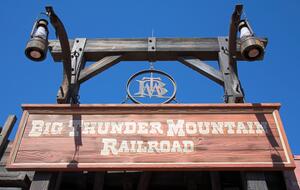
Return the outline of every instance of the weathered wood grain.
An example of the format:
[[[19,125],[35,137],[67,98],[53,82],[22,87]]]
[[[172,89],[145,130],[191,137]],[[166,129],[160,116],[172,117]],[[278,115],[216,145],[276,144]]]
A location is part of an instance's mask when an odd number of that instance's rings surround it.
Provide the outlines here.
[[[156,48],[155,55],[157,61],[164,60],[176,60],[180,56],[194,56],[202,60],[218,60],[219,44],[217,38],[156,38]],[[123,55],[122,60],[125,61],[136,61],[149,60],[148,42],[148,38],[132,39],[126,39],[116,38],[114,39],[88,39],[84,50],[86,61],[97,61],[101,59],[106,56],[119,55]],[[62,53],[60,44],[58,40],[49,40],[49,48],[53,58],[56,61],[62,61]],[[240,53],[240,49],[239,40],[237,40],[237,45],[236,52],[237,60],[243,60],[243,59]],[[267,44],[267,38],[260,38],[265,45]],[[74,40],[69,40],[70,44],[70,47],[72,47]]]
[[[178,58],[179,61],[189,67],[201,74],[207,77],[222,86],[224,86],[224,79],[222,73],[211,66],[205,63],[199,59],[192,57],[182,57]]]
[[[279,116],[279,104],[226,104],[188,105],[80,105],[76,106],[64,105],[23,105],[24,112],[8,165],[8,169],[39,170],[66,170],[70,171],[81,170],[118,170],[122,169],[131,170],[141,169],[146,170],[209,170],[225,169],[235,170],[243,169],[249,170],[258,168],[268,170],[289,169],[294,168],[294,164],[290,149]],[[183,148],[183,141],[190,141],[193,145],[193,151],[187,152],[179,152],[184,149],[177,149],[173,152],[168,148],[159,145],[150,152],[136,152],[138,146],[128,144],[128,151],[105,154],[100,154],[104,147],[103,139],[115,139],[117,143],[114,147],[118,147],[123,143],[134,141],[144,142],[145,146],[152,141],[173,143],[177,140]],[[213,133],[213,124],[208,124],[217,122],[266,122],[268,125],[264,132],[258,133],[248,133],[238,132],[230,133],[223,128]],[[175,121],[182,120],[186,122],[207,122],[208,130],[207,134],[200,132],[198,128],[192,132],[188,132],[188,128],[183,127],[184,135],[166,135],[170,128],[167,120]],[[48,122],[50,127],[55,122],[61,124],[61,129],[59,133],[54,133],[56,128],[46,130],[46,123],[39,136],[32,136],[33,121],[38,121]],[[137,127],[140,121],[146,125],[146,132],[140,134],[136,131],[124,134],[125,128],[124,122],[133,122]],[[98,123],[105,123],[111,127],[111,122],[120,122],[120,130],[112,134],[110,127],[106,134],[100,134]],[[78,136],[70,136],[73,127],[70,122],[79,121]],[[159,122],[161,133],[155,127],[150,134],[151,127],[150,122]],[[233,129],[237,131],[237,126]]]
[[[17,119],[15,115],[9,115],[1,131],[0,136],[0,154],[2,155],[4,152],[4,148],[6,147],[7,143],[8,137],[10,134],[12,130]]]
[[[122,56],[120,55],[117,55],[113,56],[109,56],[105,57],[93,64],[81,71],[79,78],[79,83],[81,83],[91,78],[107,69],[115,64],[119,62]]]

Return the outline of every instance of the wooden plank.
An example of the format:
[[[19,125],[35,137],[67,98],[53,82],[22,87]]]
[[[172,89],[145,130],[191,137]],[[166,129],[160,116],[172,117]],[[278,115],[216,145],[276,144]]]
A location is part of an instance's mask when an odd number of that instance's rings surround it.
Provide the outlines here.
[[[31,182],[26,172],[8,172],[5,168],[1,166],[0,169],[0,187],[20,187],[24,189],[28,189],[30,185]]]
[[[29,115],[22,119],[17,135],[15,144],[8,163],[8,169],[77,171],[84,170],[178,170],[210,170],[223,169],[238,170],[242,169],[249,170],[254,168],[264,170],[289,169],[294,168],[294,164],[285,134],[278,113],[279,104],[243,104],[199,105],[78,105],[74,106],[66,105],[27,105],[23,107]]]
[[[70,84],[71,76],[71,51],[70,47],[71,47],[68,42],[68,36],[63,24],[59,18],[55,13],[52,7],[46,7],[46,10],[49,15],[50,21],[54,28],[56,32],[56,34],[59,40],[56,40],[56,43],[58,43],[61,49],[61,56],[63,63],[64,68],[64,72]],[[51,48],[52,47],[48,46],[50,49],[51,51]]]
[[[236,62],[237,61],[232,61],[232,57],[230,57],[226,51],[227,48],[228,50],[228,42],[223,38],[219,38],[220,45],[219,60],[220,69],[223,75],[224,81],[224,102],[229,103],[243,103],[244,101],[244,96],[242,88],[239,80],[237,75]]]
[[[71,65],[71,54],[70,45],[68,42],[68,36],[63,24],[59,18],[55,13],[52,7],[48,6],[46,9],[50,19],[50,21],[54,28],[57,36],[59,40],[56,40],[56,43],[59,44],[61,52],[61,60],[63,63],[63,79],[62,84],[58,92],[57,97],[57,102],[60,103],[66,103],[68,102],[69,94],[69,86],[71,82],[71,74],[72,70]],[[48,46],[50,50],[51,52],[51,47],[49,46]]]
[[[223,86],[224,85],[224,81],[222,73],[209,65],[198,59],[193,57],[179,57],[178,60],[182,63],[208,78],[219,84]]]
[[[78,83],[82,83],[87,80],[102,72],[120,61],[122,56],[120,55],[116,55],[112,56],[107,56],[105,57],[93,64],[81,71],[78,81],[80,82]]]
[[[66,73],[64,71],[62,83],[57,93],[57,103],[62,104],[64,104],[69,103],[70,95],[71,91],[70,93],[70,87],[69,89],[70,83],[68,81]]]
[[[86,40],[86,38],[77,38],[76,37],[75,42],[72,48],[71,63],[72,70],[71,73],[71,82],[69,87],[71,92],[70,95],[70,97],[67,97],[66,101],[62,103],[66,103],[77,104],[79,103],[79,97],[78,99],[79,94],[80,84],[78,80],[79,77],[82,69],[85,67],[84,53],[83,52],[85,46]],[[57,97],[57,100],[63,99],[62,98],[62,97]],[[56,101],[59,103],[61,101]]]
[[[71,72],[70,70],[71,79],[69,82],[67,79],[66,72],[64,69],[64,74],[62,84],[58,91],[57,96],[57,103],[61,103],[59,104],[66,103],[78,103],[78,98],[77,100],[78,93],[80,86],[78,83],[78,79],[81,71],[84,68],[85,64],[84,57],[83,52],[82,54],[85,45],[86,39],[84,38],[76,38],[74,43],[73,43],[71,59],[70,66],[71,64]]]
[[[217,60],[218,58],[219,47],[218,38],[156,38],[156,46],[155,57],[157,61],[164,60],[176,60],[180,56],[193,56],[198,58],[204,61],[207,60]],[[116,38],[114,39],[109,38],[105,39],[88,39],[84,51],[86,61],[98,61],[106,56],[119,55],[124,55],[122,60],[129,61],[138,61],[149,60],[148,42],[148,38],[123,38],[125,39]],[[49,40],[49,48],[52,56],[55,61],[62,61],[62,54],[60,45],[57,40]],[[237,44],[237,51],[236,49],[237,60],[243,60],[243,59],[239,51],[240,50],[239,41],[238,39]],[[260,38],[266,46],[267,43],[267,38]],[[70,45],[71,47],[75,40],[69,40]]]
[[[11,132],[15,123],[17,118],[16,117],[15,115],[9,115],[4,125],[0,134],[0,149],[1,157],[4,152],[4,148],[6,147],[7,143],[6,143]]]
[[[5,168],[8,156],[11,151],[12,143],[9,143],[7,140],[7,146],[4,147],[5,151],[1,158],[0,167],[0,187],[6,187],[10,188],[14,187],[22,189],[29,189],[32,177],[33,172],[25,172],[15,171],[17,172],[7,171],[6,168]]]
[[[230,24],[229,37],[229,42],[228,40],[229,45],[228,46],[230,58],[231,57],[236,55],[236,43],[237,39],[238,25],[240,21],[240,18],[242,14],[243,9],[243,5],[241,4],[239,4],[235,6],[235,9],[232,15]]]

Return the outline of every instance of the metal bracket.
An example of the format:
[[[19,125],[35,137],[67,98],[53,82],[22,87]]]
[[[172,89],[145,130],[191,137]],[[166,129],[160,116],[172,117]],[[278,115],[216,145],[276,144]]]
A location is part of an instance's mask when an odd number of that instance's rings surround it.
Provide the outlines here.
[[[225,93],[224,97],[224,101],[227,103],[243,103],[244,101],[244,93],[237,75],[236,70],[236,60],[231,57],[230,56],[228,50],[228,38],[220,37],[218,39],[220,48],[219,55],[219,63],[220,69],[223,75],[224,81],[224,93]]]
[[[83,52],[86,42],[86,38],[76,38],[74,41],[74,42],[71,53],[71,82],[70,86],[71,94],[71,103],[77,103],[79,102],[78,97],[78,93],[80,85],[80,84],[78,81],[80,74],[80,72],[84,66],[85,60],[84,62]]]
[[[149,37],[148,40],[148,51],[156,51],[156,38],[154,37]]]
[[[156,38],[154,37],[149,37],[148,40],[148,49],[149,55],[148,53],[149,57],[149,61],[151,62],[155,62],[156,60],[155,56],[156,50]]]
[[[76,84],[78,80],[80,72],[82,68],[83,64],[83,52],[86,42],[86,38],[76,38],[74,41],[74,42],[71,53],[71,84]]]

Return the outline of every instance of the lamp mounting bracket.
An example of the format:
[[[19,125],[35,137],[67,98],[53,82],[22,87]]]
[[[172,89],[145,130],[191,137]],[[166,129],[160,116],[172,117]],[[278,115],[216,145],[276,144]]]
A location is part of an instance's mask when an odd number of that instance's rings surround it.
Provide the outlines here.
[[[83,69],[85,64],[84,55],[83,51],[86,43],[86,38],[76,38],[73,45],[71,53],[71,79],[70,90],[71,92],[70,101],[75,104],[79,103],[78,96],[79,98],[78,94],[80,85],[78,81],[80,74],[81,70]]]
[[[149,54],[148,52],[149,57],[149,61],[151,62],[155,62],[156,60],[156,48],[157,50],[156,43],[156,38],[154,37],[148,37],[148,50]]]

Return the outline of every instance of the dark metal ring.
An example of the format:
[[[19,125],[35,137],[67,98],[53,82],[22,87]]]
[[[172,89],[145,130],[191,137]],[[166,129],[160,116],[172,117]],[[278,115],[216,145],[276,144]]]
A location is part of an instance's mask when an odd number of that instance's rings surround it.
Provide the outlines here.
[[[128,80],[126,86],[126,91],[128,96],[133,102],[138,104],[142,104],[143,103],[139,101],[132,96],[129,89],[130,84],[133,79],[142,74],[147,73],[157,73],[166,76],[172,83],[174,87],[173,93],[172,94],[170,98],[165,101],[159,104],[165,104],[170,102],[175,98],[177,89],[176,83],[174,79],[168,74],[162,71],[158,70],[149,69],[147,70],[143,70],[132,75]]]

